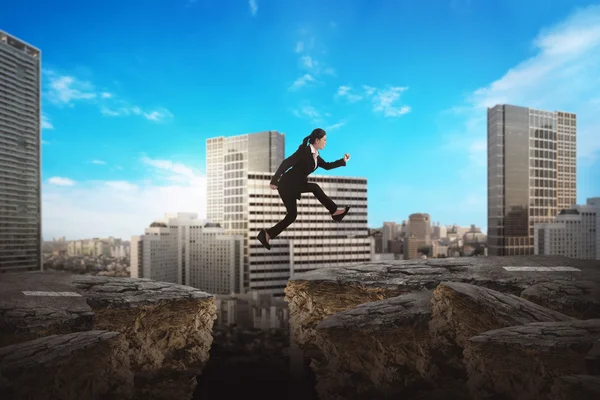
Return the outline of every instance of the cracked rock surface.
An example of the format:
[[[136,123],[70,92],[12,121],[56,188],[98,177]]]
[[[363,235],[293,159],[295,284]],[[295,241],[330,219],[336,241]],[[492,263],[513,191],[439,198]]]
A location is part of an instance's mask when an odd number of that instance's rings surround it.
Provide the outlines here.
[[[212,328],[216,312],[216,304],[213,296],[192,287],[132,278],[116,278],[97,276],[79,276],[74,278],[74,284],[86,298],[95,315],[95,328],[122,332],[129,343],[132,366],[143,371],[153,371],[164,368],[200,374],[203,364],[209,359],[209,352],[212,341]]]
[[[523,399],[547,399],[550,395],[555,376],[586,374],[586,356],[596,341],[600,340],[600,319],[534,323],[489,331],[469,339],[464,352],[464,358],[469,376],[468,382],[471,394],[474,399],[493,399],[498,398]]]
[[[536,284],[526,289],[521,293],[521,297],[556,311],[581,319],[600,318],[600,282],[584,281],[557,281],[555,282],[545,282]]]
[[[5,344],[29,344],[32,339],[45,337],[52,333],[83,333],[97,330],[118,333],[123,355],[127,357],[127,369],[134,375],[136,396],[152,399],[184,398],[192,395],[196,383],[195,378],[202,370],[209,357],[209,352],[212,342],[212,329],[216,311],[215,297],[192,287],[143,279],[79,275],[57,272],[37,273],[9,273],[0,275],[0,330]],[[49,292],[55,295],[27,296],[27,292]],[[0,382],[5,381],[12,385],[10,377],[4,374]],[[40,393],[45,390],[38,386]]]
[[[113,398],[126,399],[133,395],[134,377],[129,365],[129,358],[127,354],[127,344],[120,333],[97,330],[60,335],[53,335],[0,348],[0,374],[4,379],[0,386],[0,397],[7,399],[56,399],[71,400]]]
[[[592,353],[588,354],[595,335],[593,326],[588,329],[578,325],[582,321],[553,307],[520,297],[529,288],[547,283],[562,284],[571,287],[586,287],[580,282],[600,282],[600,262],[543,256],[510,256],[375,262],[317,270],[295,275],[288,283],[285,298],[290,308],[290,324],[294,340],[312,360],[311,365],[316,375],[318,392],[322,400],[407,398],[416,399],[529,399],[536,382],[549,378],[543,366],[547,362],[552,364],[554,355],[566,339],[550,341],[543,335],[536,335],[526,330],[532,343],[525,348],[515,348],[505,365],[494,365],[494,354],[477,357],[471,339],[504,329],[531,328],[535,323],[562,324],[564,329],[590,333],[586,350],[575,354],[572,359],[563,358],[561,363],[587,365],[587,369],[553,371],[551,377],[587,373],[595,363]],[[495,386],[478,388],[474,382],[493,382],[496,376],[512,369],[508,366],[517,365],[515,379],[525,387],[523,397],[512,397],[517,391],[508,394],[495,391]],[[549,346],[553,351],[540,351],[536,358],[531,356],[536,345]],[[548,395],[552,382],[550,378],[544,387],[544,396]],[[535,358],[538,364],[537,370],[531,364]],[[465,348],[470,351],[468,360],[464,353]]]
[[[360,305],[353,309],[335,314],[322,321],[316,328],[315,343],[323,354],[324,361],[314,361],[313,366],[318,377],[317,389],[320,399],[342,399],[346,398],[369,399],[375,397],[399,395],[406,387],[431,384],[424,379],[429,373],[431,366],[428,329],[431,313],[431,305],[432,291],[418,292]]]
[[[439,259],[402,260],[364,263],[351,266],[326,268],[298,274],[289,280],[285,290],[290,309],[290,323],[294,340],[302,348],[308,351],[313,350],[314,329],[318,323],[328,316],[355,307],[360,304],[384,299],[412,292],[435,289],[439,283],[446,281],[467,283],[518,296],[528,287],[542,282],[583,280],[600,281],[600,269],[592,262],[556,256],[551,257],[539,256],[512,256],[510,257],[470,257]],[[504,268],[541,268],[546,270],[540,271],[512,271]],[[577,268],[577,271],[559,270],[564,267]],[[548,266],[558,268],[557,270],[547,270]]]
[[[451,343],[464,348],[469,338],[489,330],[535,322],[549,322],[574,320],[574,318],[538,305],[534,303],[511,294],[506,294],[485,288],[459,282],[442,282],[435,290],[433,296],[433,317],[431,325],[432,333],[438,337],[444,337]]]

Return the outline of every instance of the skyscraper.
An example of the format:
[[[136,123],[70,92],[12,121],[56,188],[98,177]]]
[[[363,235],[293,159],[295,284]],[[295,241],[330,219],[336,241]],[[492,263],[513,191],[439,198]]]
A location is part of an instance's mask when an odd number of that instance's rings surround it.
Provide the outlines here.
[[[234,292],[234,284],[242,263],[243,237],[226,235],[225,230],[215,223],[206,223],[198,219],[196,213],[167,213],[162,221],[154,221],[142,236],[133,236],[131,243],[130,273],[132,277],[145,278],[191,286],[213,294],[229,294]]]
[[[556,111],[552,112],[510,105],[497,105],[488,109],[488,255],[523,255],[534,254],[534,223],[550,222],[560,211],[576,203],[576,173],[575,169],[576,155],[576,114]]]
[[[276,131],[265,131],[255,133],[226,137],[208,138],[206,145],[207,196],[207,217],[211,222],[220,224],[230,234],[244,236],[244,266],[235,285],[235,293],[244,293],[244,288],[249,286],[248,214],[248,171],[254,171],[274,173],[284,159],[285,145],[285,135]]]
[[[40,50],[0,30],[0,272],[13,271],[42,270],[41,244],[41,111],[40,94],[41,54]]]

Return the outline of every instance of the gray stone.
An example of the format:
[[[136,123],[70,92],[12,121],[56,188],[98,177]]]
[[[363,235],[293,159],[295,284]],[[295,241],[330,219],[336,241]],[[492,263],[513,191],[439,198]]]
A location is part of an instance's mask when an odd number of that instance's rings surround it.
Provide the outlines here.
[[[577,260],[564,257],[529,256],[516,256],[512,257],[477,257],[446,259],[407,260],[357,264],[352,266],[325,268],[295,275],[288,283],[286,290],[286,299],[290,308],[290,320],[294,341],[307,352],[313,350],[314,329],[318,323],[328,316],[354,307],[360,304],[379,300],[417,291],[432,290],[441,282],[447,281],[468,283],[505,293],[517,295],[530,286],[541,282],[583,280],[600,282],[600,262],[587,260]],[[578,271],[510,271],[504,267],[530,267],[575,267]]]
[[[486,332],[469,339],[464,351],[464,359],[469,376],[468,384],[472,397],[477,400],[503,398],[526,400],[533,399],[540,400],[549,398],[555,376],[586,374],[586,357],[595,342],[600,339],[600,319],[589,319],[558,322],[544,322],[504,328]]]
[[[59,399],[68,400],[91,399],[128,399],[133,397],[134,375],[130,368],[127,351],[128,347],[120,333],[94,330],[60,335],[53,335],[0,348],[0,375],[3,379],[0,385],[0,397],[8,399],[29,399],[42,400]]]
[[[430,326],[433,334],[440,339],[446,339],[451,344],[464,348],[469,338],[489,330],[535,322],[550,322],[574,320],[574,318],[546,308],[511,294],[506,294],[474,285],[458,282],[442,282],[435,290],[433,296],[433,313],[432,322]]]
[[[319,323],[316,329],[315,343],[323,354],[323,360],[315,360],[313,364],[318,381],[317,390],[321,400],[343,397],[358,399],[380,398],[398,395],[417,385],[432,385],[425,379],[431,367],[428,326],[431,315],[431,291],[424,291],[360,305],[355,308],[332,315]]]
[[[589,281],[562,281],[538,283],[526,289],[521,293],[521,297],[543,306],[580,319],[600,318],[600,283]]]

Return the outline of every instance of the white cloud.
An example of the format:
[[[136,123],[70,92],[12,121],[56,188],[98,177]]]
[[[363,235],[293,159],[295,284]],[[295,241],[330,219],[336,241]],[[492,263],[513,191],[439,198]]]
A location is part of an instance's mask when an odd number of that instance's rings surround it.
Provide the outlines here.
[[[325,128],[326,133],[327,132],[338,129],[346,125],[345,121],[341,121]]]
[[[299,109],[293,110],[294,115],[300,118],[304,118],[310,121],[311,123],[316,124],[322,122],[321,115],[314,107],[309,105],[305,105]]]
[[[258,8],[258,6],[256,0],[249,0],[249,4],[251,12],[253,16],[256,16]]]
[[[408,89],[406,87],[389,87],[389,88],[377,90],[373,98],[374,108],[372,109],[376,112],[382,112],[387,117],[397,117],[406,114],[412,110],[409,106],[396,106],[395,104],[400,97],[401,93]]]
[[[299,41],[296,43],[295,52],[297,53],[301,53],[304,49],[304,43],[303,41]]]
[[[349,86],[343,85],[338,88],[336,95],[338,97],[346,98],[351,103],[357,102],[365,98],[371,98],[373,105],[373,112],[382,113],[385,117],[398,117],[406,114],[411,111],[411,107],[409,106],[397,104],[402,93],[408,89],[407,87],[391,86],[380,88],[364,85],[362,86],[363,94],[358,94]]]
[[[138,188],[138,186],[132,183],[125,181],[105,181],[104,185],[110,188],[115,189],[121,191],[132,191]]]
[[[44,70],[44,72],[49,81],[48,85],[49,88],[46,94],[49,101],[58,105],[72,105],[73,101],[94,99],[98,96],[94,91],[94,87],[90,82],[79,80],[72,76],[66,75],[59,75],[53,71],[48,70]]]
[[[52,70],[44,70],[43,72],[48,81],[49,88],[46,92],[46,97],[52,104],[60,106],[66,105],[72,107],[76,101],[88,101],[98,106],[102,115],[113,117],[135,115],[142,116],[147,119],[154,122],[160,122],[173,117],[172,113],[164,107],[160,107],[153,109],[143,110],[138,106],[134,106],[123,100],[118,98],[115,94],[105,91],[96,93],[94,85],[90,82],[81,80],[69,75],[61,75]]]
[[[173,118],[173,114],[169,111],[163,108],[161,108],[148,112],[144,113],[144,117],[151,121],[156,122],[161,122],[167,119]]]
[[[112,236],[130,240],[132,235],[143,234],[144,229],[167,212],[197,212],[200,219],[205,218],[206,179],[189,166],[169,160],[160,160],[144,157],[140,164],[144,168],[145,178],[138,181],[118,180],[90,181],[82,181],[75,187],[64,187],[45,185],[43,189],[44,237],[65,236],[70,239]]]
[[[291,85],[290,90],[296,90],[307,85],[308,83],[315,82],[315,79],[312,75],[308,74],[304,74],[304,75],[300,77]]]
[[[362,96],[357,94],[351,93],[352,89],[351,87],[347,86],[340,86],[337,92],[337,96],[341,97],[345,97],[348,101],[352,103],[355,102],[362,100]]]
[[[312,57],[307,55],[308,56],[303,56],[301,59],[301,61],[304,67],[308,69],[312,69],[316,67],[317,63],[315,60],[313,63]]]
[[[63,186],[74,186],[76,183],[72,180],[68,178],[60,177],[53,177],[48,179],[48,183],[52,185]]]
[[[48,117],[46,115],[42,114],[42,121],[41,125],[42,129],[50,130],[54,128]]]
[[[147,119],[154,122],[162,122],[168,119],[173,118],[173,114],[168,110],[162,107],[152,110],[147,111],[143,111],[140,107],[136,106],[124,106],[116,108],[111,108],[104,106],[100,110],[103,115],[113,117],[117,117],[135,115],[142,115]]]
[[[577,155],[581,162],[590,165],[597,159],[600,151],[600,141],[597,137],[597,128],[600,124],[600,114],[595,100],[600,92],[600,15],[600,6],[595,5],[576,10],[563,21],[543,31],[532,41],[532,45],[537,52],[534,56],[521,62],[510,69],[499,79],[474,91],[466,100],[465,104],[453,108],[453,113],[464,119],[464,128],[459,132],[449,135],[449,147],[466,150],[469,158],[478,166],[485,166],[485,160],[481,150],[487,147],[487,133],[486,108],[503,103],[552,111],[559,110],[577,113],[578,123]]]
[[[335,76],[336,74],[335,69],[331,67],[327,67],[313,57],[309,55],[304,55],[300,57],[300,66],[305,69],[312,74],[316,76],[323,75],[328,75]]]
[[[105,165],[106,163],[105,161],[94,159],[96,160],[92,160],[92,163],[98,165]]]

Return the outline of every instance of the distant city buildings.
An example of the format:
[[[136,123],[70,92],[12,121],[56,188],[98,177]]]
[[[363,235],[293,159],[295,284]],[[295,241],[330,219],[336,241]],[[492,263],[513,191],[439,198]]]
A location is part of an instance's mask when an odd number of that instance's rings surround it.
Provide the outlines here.
[[[404,241],[404,259],[416,259],[424,249],[431,247],[431,222],[429,214],[419,213],[414,213],[409,216],[408,229]]]
[[[576,114],[558,111],[552,112],[510,105],[497,105],[488,109],[488,237],[489,255],[521,255],[534,254],[534,224],[551,222],[562,209],[568,208],[576,203]]]
[[[408,221],[404,221],[400,224],[393,222],[384,222],[382,229],[371,230],[370,235],[373,242],[374,253],[373,260],[413,259],[427,257],[437,258],[479,255],[487,255],[487,236],[480,231],[474,224],[469,227],[462,227],[455,225],[441,225],[438,221],[437,225],[431,225],[431,219],[428,214],[420,213],[410,214]],[[384,238],[393,238],[387,241],[388,252],[384,252]]]
[[[282,297],[288,280],[296,272],[371,260],[371,242],[368,236],[367,219],[367,180],[360,178],[334,177],[310,175],[309,181],[318,183],[338,205],[349,205],[353,208],[342,224],[334,222],[327,211],[312,195],[304,194],[298,204],[298,217],[294,224],[271,242],[271,250],[267,251],[254,239],[259,230],[273,225],[285,216],[285,208],[277,193],[269,188],[269,181],[284,159],[285,135],[276,131],[266,131],[256,133],[227,137],[211,138],[207,140],[207,216],[210,221],[221,223],[227,234],[243,236],[244,246],[244,262],[235,284],[235,294],[250,291]]]
[[[97,238],[68,241],[61,237],[62,240],[55,240],[54,243],[67,243],[67,248],[66,252],[68,256],[100,256],[118,258],[128,258],[130,255],[130,247],[129,242],[125,242],[117,238],[110,237],[108,238]]]
[[[42,122],[41,105],[41,55],[40,50],[5,32],[0,30],[0,272],[13,271],[30,271],[43,269],[41,225],[41,126]]]
[[[258,292],[252,291],[244,294],[220,295],[216,296],[217,314],[217,318],[215,324],[215,328],[223,328],[234,325],[247,329],[255,329],[268,330],[272,329],[283,330],[289,329],[289,309],[286,302],[282,299],[268,294],[261,294]]]
[[[535,223],[534,228],[534,247],[536,255],[559,255],[579,259],[591,259],[600,260],[600,235],[598,229],[600,225],[600,197],[587,199],[587,205],[574,205],[567,209],[562,210],[553,222],[543,223]]]
[[[228,294],[235,293],[235,285],[243,265],[243,237],[239,235],[227,235],[225,229],[214,223],[207,223],[198,219],[196,213],[179,213],[175,214],[165,214],[164,220],[153,222],[143,235],[133,237],[131,244],[131,276],[192,286],[212,294]]]

